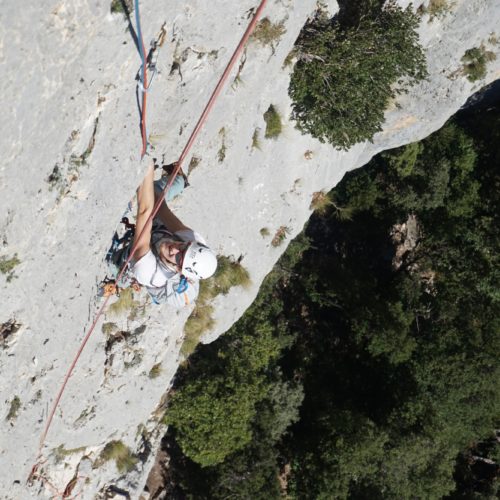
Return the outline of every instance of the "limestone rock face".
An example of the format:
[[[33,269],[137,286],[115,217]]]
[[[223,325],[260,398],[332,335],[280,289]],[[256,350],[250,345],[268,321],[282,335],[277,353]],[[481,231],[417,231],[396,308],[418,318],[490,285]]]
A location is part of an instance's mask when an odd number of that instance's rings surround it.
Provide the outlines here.
[[[0,394],[0,499],[49,498],[62,491],[76,478],[72,492],[88,499],[127,492],[133,498],[140,497],[154,457],[154,451],[164,430],[161,421],[163,399],[180,360],[183,326],[191,308],[179,311],[140,300],[123,311],[107,311],[89,340],[66,387],[41,451],[38,446],[52,403],[102,301],[96,298],[97,285],[107,272],[103,261],[115,228],[144,173],[146,165],[140,161],[141,142],[135,80],[141,62],[124,14],[110,12],[111,0],[4,0],[0,12],[0,98],[1,102],[0,165]],[[266,46],[255,39],[248,45],[190,155],[197,158],[189,175],[190,187],[171,205],[184,223],[201,233],[218,253],[239,258],[251,274],[252,286],[247,290],[236,288],[214,300],[216,325],[204,338],[207,343],[226,331],[253,301],[262,280],[309,217],[312,194],[335,187],[346,171],[362,166],[377,152],[423,138],[441,126],[477,89],[500,77],[500,57],[490,63],[486,79],[471,84],[461,72],[463,52],[482,43],[500,56],[494,35],[499,39],[500,3],[496,0],[454,0],[445,14],[432,18],[423,13],[420,31],[422,45],[427,49],[430,78],[399,99],[399,106],[387,111],[384,129],[374,140],[343,153],[298,132],[289,120],[290,102],[287,93],[290,69],[282,65],[303,25],[316,6],[316,0],[269,0],[264,15],[284,28],[281,38]],[[158,70],[148,94],[148,133],[156,156],[168,163],[176,160],[219,77],[246,27],[257,1],[141,0],[142,26],[146,44],[164,27],[168,35],[156,61]],[[129,473],[122,461],[104,460],[101,453],[110,442],[122,442],[140,459]],[[283,118],[284,130],[277,139],[265,139],[264,113],[272,103]],[[275,248],[270,242],[280,228],[287,231],[284,244]],[[38,460],[39,479],[28,485],[25,480]],[[338,6],[331,0],[329,7],[332,15]]]

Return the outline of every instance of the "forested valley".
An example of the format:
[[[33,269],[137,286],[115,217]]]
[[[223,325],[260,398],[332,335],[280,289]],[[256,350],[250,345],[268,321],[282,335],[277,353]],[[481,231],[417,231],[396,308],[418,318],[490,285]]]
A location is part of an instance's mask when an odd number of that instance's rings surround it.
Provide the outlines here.
[[[162,446],[171,459],[164,472],[169,498],[252,499],[290,498],[305,499],[497,498],[500,456],[499,275],[499,225],[500,106],[459,114],[426,140],[380,154],[367,165],[346,175],[342,182],[328,194],[318,193],[312,218],[301,235],[295,239],[265,281],[254,304],[232,329],[212,344],[200,346],[178,374],[165,417],[170,427]]]

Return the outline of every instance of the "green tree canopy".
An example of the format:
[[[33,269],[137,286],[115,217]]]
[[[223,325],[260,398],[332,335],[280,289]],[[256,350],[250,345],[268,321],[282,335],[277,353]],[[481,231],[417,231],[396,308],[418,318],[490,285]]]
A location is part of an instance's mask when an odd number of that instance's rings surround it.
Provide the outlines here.
[[[185,452],[181,460],[171,460],[172,482],[181,484],[188,497],[217,499],[236,498],[277,499],[287,493],[291,499],[368,498],[372,500],[411,498],[494,498],[498,471],[497,435],[492,435],[500,413],[499,261],[500,111],[495,109],[456,120],[423,141],[378,155],[365,168],[350,172],[329,195],[333,201],[330,212],[313,216],[303,236],[294,241],[263,285],[256,302],[227,334],[198,352],[177,381],[167,417],[172,424],[171,433]],[[408,244],[410,224],[413,228],[412,243]]]
[[[295,53],[298,59],[291,77],[289,92],[292,102],[292,117],[301,131],[308,133],[323,141],[328,141],[339,148],[346,149],[358,142],[372,139],[373,135],[382,129],[384,113],[390,101],[410,86],[426,77],[425,55],[418,42],[417,28],[418,18],[409,7],[404,10],[391,2],[382,8],[379,2],[362,2],[361,7],[331,20],[320,10],[312,21],[304,27],[296,43]]]

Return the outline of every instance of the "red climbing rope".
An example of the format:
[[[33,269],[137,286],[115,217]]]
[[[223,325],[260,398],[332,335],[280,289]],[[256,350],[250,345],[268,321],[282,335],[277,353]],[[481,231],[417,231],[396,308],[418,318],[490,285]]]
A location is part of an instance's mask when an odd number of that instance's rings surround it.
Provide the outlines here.
[[[182,165],[194,143],[218,97],[230,73],[255,27],[268,0],[261,0],[260,4],[226,67],[193,130],[179,158],[169,181],[155,205],[152,213],[149,218],[148,222],[155,216],[160,207],[164,197],[171,187],[180,170]],[[41,452],[55,413],[68,381],[79,358],[105,309],[111,295],[109,295],[100,307],[69,368],[49,414],[45,428],[40,440],[37,458],[37,462],[33,467],[29,479],[33,479],[36,475],[42,454]],[[143,62],[142,73],[143,77],[142,86],[143,100],[142,98],[141,119],[142,147],[141,158],[145,155],[147,147],[146,128],[146,103],[147,73]],[[126,261],[123,265],[116,279],[118,283],[135,253],[138,244],[134,244]],[[144,54],[144,46],[141,35],[140,43]],[[137,238],[136,242],[140,240],[144,229]]]
[[[142,143],[141,158],[143,158],[147,151],[147,140],[146,117],[147,93],[148,86],[147,81],[148,77],[147,72],[147,65],[144,61],[142,69],[142,76],[140,90],[142,94],[141,117],[141,131]],[[140,43],[142,48],[142,52],[145,53],[144,43],[141,37]]]
[[[142,144],[141,159],[146,154],[147,150],[147,141],[146,118],[147,93],[147,72],[144,68],[143,75],[143,85],[145,87],[141,89],[142,95],[141,118],[141,128]],[[144,51],[144,45],[142,42],[143,49]]]
[[[165,196],[171,187],[182,166],[183,163],[194,143],[218,97],[230,73],[249,38],[254,30],[257,23],[268,0],[261,0],[260,4],[234,52],[207,103],[186,144],[176,164],[176,166],[168,182],[157,201],[152,212],[147,221],[143,229],[135,241],[139,242],[148,224],[156,215],[162,203]],[[124,262],[116,281],[119,282],[136,251],[137,244],[134,244],[125,263]]]

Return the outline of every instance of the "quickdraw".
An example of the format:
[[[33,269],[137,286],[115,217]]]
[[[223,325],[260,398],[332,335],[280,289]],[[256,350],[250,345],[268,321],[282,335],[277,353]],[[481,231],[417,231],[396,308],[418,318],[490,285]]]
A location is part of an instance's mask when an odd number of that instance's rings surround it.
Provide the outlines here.
[[[180,294],[185,292],[188,288],[188,282],[187,278],[183,275],[181,275],[181,278],[178,285],[176,289],[176,292]]]
[[[115,282],[113,281],[111,282],[105,283],[102,288],[103,288],[103,296],[106,297],[113,295],[117,295],[118,293],[118,288]]]
[[[115,295],[119,296],[122,288],[118,286],[115,280],[106,278],[100,285],[100,290],[101,290],[99,295],[103,297],[107,297]],[[134,281],[126,288],[131,288],[135,292],[140,292],[142,286],[138,282]]]

